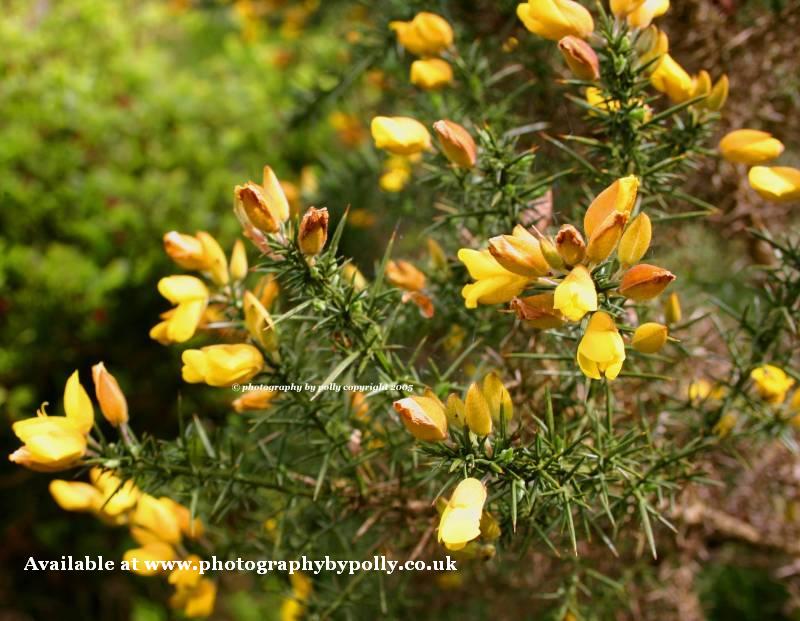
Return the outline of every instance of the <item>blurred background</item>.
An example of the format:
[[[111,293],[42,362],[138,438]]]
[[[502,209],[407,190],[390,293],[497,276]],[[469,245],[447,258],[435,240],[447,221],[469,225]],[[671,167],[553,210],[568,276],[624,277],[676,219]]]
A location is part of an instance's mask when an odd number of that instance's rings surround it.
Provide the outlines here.
[[[59,402],[67,375],[103,359],[120,380],[140,429],[171,438],[178,396],[185,397],[183,407],[214,411],[211,393],[183,395],[178,369],[179,352],[148,340],[147,333],[165,307],[154,287],[159,278],[174,271],[160,247],[163,232],[209,230],[229,248],[239,228],[230,211],[234,184],[259,179],[264,163],[276,169],[296,210],[311,204],[329,207],[335,219],[352,206],[343,249],[368,273],[396,222],[403,218],[401,248],[414,249],[416,189],[399,195],[380,192],[381,161],[368,140],[369,118],[390,109],[384,101],[404,85],[387,21],[408,18],[421,8],[438,12],[475,31],[458,33],[465,41],[490,35],[513,15],[514,2],[394,2],[242,0],[235,2],[191,0],[3,0],[0,30],[0,442],[6,454],[15,447],[9,423],[32,414],[43,401]],[[696,512],[659,562],[629,568],[642,588],[641,605],[655,607],[658,619],[762,620],[797,619],[800,596],[784,578],[800,573],[800,461],[779,444],[762,451],[747,464],[728,456],[710,461],[707,470],[730,481],[735,492],[722,495],[712,487],[687,491],[686,508],[716,506],[722,516]],[[118,575],[47,573],[33,577],[20,572],[27,557],[54,558],[69,552],[119,558],[126,537],[90,517],[63,513],[47,494],[47,478],[3,462],[0,468],[0,621],[35,620],[46,618],[151,621],[167,619],[167,587],[163,582]],[[787,146],[786,165],[800,164],[800,74],[798,70],[800,7],[792,0],[699,0],[674,3],[662,26],[675,35],[671,53],[689,67],[713,66],[731,76],[731,94],[720,131],[751,125],[775,132]],[[683,285],[729,300],[747,294],[725,275],[760,260],[759,249],[742,234],[748,226],[796,226],[789,207],[755,202],[739,169],[712,159],[687,189],[720,208],[719,216],[675,231],[666,265],[682,265]],[[528,42],[528,69],[537,81],[527,114],[531,122],[569,114],[551,107],[553,49]],[[220,619],[263,619],[264,608],[253,608],[245,585],[218,605]],[[474,609],[481,619],[498,605],[489,590]],[[508,600],[523,611],[527,591]]]

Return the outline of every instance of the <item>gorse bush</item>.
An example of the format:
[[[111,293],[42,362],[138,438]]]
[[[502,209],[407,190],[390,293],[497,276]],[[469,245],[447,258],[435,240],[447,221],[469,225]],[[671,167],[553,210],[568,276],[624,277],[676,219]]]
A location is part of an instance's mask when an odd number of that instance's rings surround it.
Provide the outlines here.
[[[664,265],[673,227],[714,214],[715,205],[686,191],[686,179],[715,154],[746,166],[750,186],[764,201],[789,202],[800,198],[800,170],[769,164],[784,151],[781,141],[765,132],[743,128],[711,142],[728,96],[728,78],[709,67],[690,74],[669,52],[669,38],[654,22],[669,9],[669,2],[615,0],[589,10],[573,0],[548,0],[495,9],[499,35],[473,43],[468,17],[458,13],[373,14],[351,37],[355,62],[321,98],[343,95],[343,109],[331,119],[343,143],[359,132],[355,109],[371,108],[369,155],[343,158],[372,184],[415,225],[386,237],[373,265],[356,264],[342,246],[347,229],[371,223],[363,205],[339,213],[311,206],[293,213],[284,185],[270,165],[255,182],[241,176],[218,203],[232,202],[243,240],[225,243],[186,224],[159,232],[166,255],[180,268],[156,283],[164,306],[151,319],[150,340],[181,351],[183,390],[231,395],[228,409],[177,407],[178,437],[162,439],[143,430],[125,395],[137,392],[136,381],[120,383],[101,361],[92,366],[92,382],[102,421],[77,371],[67,379],[62,403],[12,425],[21,443],[10,461],[46,473],[77,467],[78,477],[51,480],[50,493],[64,510],[87,512],[129,532],[133,541],[123,560],[140,565],[146,560],[189,560],[195,565],[163,575],[174,591],[169,604],[187,617],[211,616],[229,582],[223,572],[199,573],[200,560],[334,558],[457,559],[460,572],[430,580],[414,575],[291,573],[281,590],[280,618],[405,618],[415,611],[437,616],[488,615],[493,605],[462,590],[454,607],[441,593],[470,581],[552,619],[615,618],[626,609],[626,580],[670,538],[680,495],[690,483],[703,481],[703,458],[740,436],[779,437],[790,447],[799,412],[796,321],[800,296],[800,253],[792,236],[752,231],[767,249],[772,264],[751,278],[761,286],[739,307],[711,298],[705,308],[681,296],[682,264]],[[544,54],[560,80],[541,89],[553,98],[536,105],[569,110],[569,131],[549,119],[529,118],[528,100]],[[270,609],[275,578],[250,574],[246,587],[251,607]],[[713,369],[694,359],[709,332],[717,349]],[[322,202],[338,168],[334,163],[319,177]],[[101,353],[113,372],[122,364]]]

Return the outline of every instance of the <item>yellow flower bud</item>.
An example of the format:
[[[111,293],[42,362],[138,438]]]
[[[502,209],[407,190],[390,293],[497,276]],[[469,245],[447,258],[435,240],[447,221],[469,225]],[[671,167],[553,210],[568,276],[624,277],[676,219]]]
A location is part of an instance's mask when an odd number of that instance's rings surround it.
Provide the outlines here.
[[[627,213],[613,212],[605,221],[595,228],[589,239],[586,250],[586,257],[590,263],[599,263],[605,260],[614,250],[619,242],[628,219]]]
[[[182,357],[183,364],[182,375],[185,382],[192,383],[205,383],[211,386],[221,387],[248,381],[260,372],[265,364],[262,354],[256,347],[245,344],[236,344],[232,345],[222,344],[208,346],[198,349],[190,349],[183,352]]]
[[[639,264],[626,271],[620,283],[619,292],[624,296],[638,302],[649,300],[658,296],[676,277],[666,269],[647,264]]]
[[[671,324],[680,323],[682,316],[682,311],[679,297],[677,293],[673,292],[666,298],[664,309],[665,320],[667,324]]]
[[[475,166],[477,159],[477,148],[473,138],[463,126],[450,120],[439,120],[432,125],[443,153],[448,160],[455,165],[462,168],[471,168]]]
[[[402,260],[396,261],[392,260],[387,263],[385,271],[385,275],[388,281],[394,286],[409,291],[420,291],[425,287],[426,279],[425,275],[410,262]]]
[[[91,484],[79,481],[52,480],[49,485],[49,490],[54,500],[63,510],[70,511],[95,511],[101,506],[103,498],[99,490]]]
[[[784,144],[767,132],[749,129],[741,129],[730,132],[723,137],[719,144],[719,150],[723,157],[730,162],[752,165],[761,164],[776,158],[784,151]]]
[[[419,396],[412,396],[394,402],[393,406],[407,429],[418,440],[433,442],[445,440],[448,434],[445,410],[437,399]]]
[[[737,422],[736,413],[728,412],[721,416],[714,426],[712,430],[715,434],[722,438],[727,437],[735,427]]]
[[[621,370],[625,357],[625,350],[624,343],[611,317],[603,311],[593,313],[585,333],[578,346],[577,361],[581,370],[587,377],[600,380],[603,376],[609,380],[614,380]]]
[[[667,327],[661,324],[650,322],[639,325],[634,333],[631,343],[634,349],[642,353],[652,354],[656,353],[666,344],[668,333]]]
[[[495,304],[508,302],[523,291],[529,279],[509,271],[499,264],[488,250],[479,251],[463,248],[458,251],[458,259],[465,264],[470,275],[476,282],[464,286],[462,290],[466,308],[476,308],[478,304]]]
[[[207,233],[202,231],[197,233],[197,237],[202,244],[206,258],[209,272],[213,281],[218,285],[222,286],[227,285],[229,281],[229,277],[227,261],[225,254],[216,239]]]
[[[497,373],[492,372],[486,375],[483,381],[482,388],[482,392],[488,405],[491,416],[494,421],[499,421],[502,414],[506,421],[510,421],[513,416],[513,404],[509,393],[503,384]]]
[[[722,75],[714,85],[708,97],[703,103],[706,108],[712,111],[720,111],[724,106],[727,100],[729,92],[729,80],[727,75]]]
[[[636,45],[636,48],[639,53],[639,66],[646,67],[647,74],[652,74],[659,66],[664,56],[669,50],[669,41],[667,35],[652,24],[644,31],[640,35]]]
[[[652,234],[652,228],[650,218],[644,213],[640,213],[630,224],[623,234],[619,244],[618,253],[619,259],[623,266],[630,266],[639,262],[647,251],[650,245]]]
[[[130,519],[131,527],[131,534],[137,542],[143,545],[153,542],[161,542],[176,545],[181,542],[181,532],[178,517],[173,510],[172,500],[165,498],[156,498],[147,494],[142,494],[138,501]]]
[[[705,70],[701,70],[694,78],[693,90],[691,96],[693,98],[701,96],[707,96],[711,93],[712,84],[710,74]]]
[[[599,79],[600,75],[599,59],[596,53],[590,45],[580,38],[570,35],[559,40],[558,46],[567,64],[572,72],[578,79],[591,81]]]
[[[277,391],[265,390],[254,390],[245,392],[238,398],[232,402],[233,409],[238,413],[249,411],[260,411],[269,408],[277,395]]]
[[[269,313],[254,294],[249,291],[245,291],[243,298],[243,307],[245,319],[245,326],[253,340],[260,345],[266,350],[272,352],[277,350],[278,346],[278,340],[275,325]]]
[[[379,116],[372,119],[371,126],[371,131],[376,147],[398,155],[410,155],[423,152],[431,147],[430,135],[424,125],[412,118],[406,117],[389,117]]]
[[[353,263],[346,263],[342,268],[342,275],[345,281],[351,285],[356,291],[361,291],[365,289],[368,284],[365,277],[363,275]]]
[[[485,511],[482,514],[480,522],[480,534],[482,538],[488,541],[494,541],[500,537],[502,533],[499,523],[492,513]]]
[[[430,265],[433,269],[445,272],[449,272],[447,257],[444,250],[438,242],[430,237],[426,239],[426,243],[430,259]]]
[[[412,54],[420,56],[433,56],[437,55],[451,46],[455,37],[451,26],[444,18],[436,14],[428,12],[419,12],[410,22],[394,21],[389,24],[390,28],[396,33],[399,43]]]
[[[520,320],[524,321],[526,325],[538,329],[551,329],[560,327],[565,323],[565,318],[562,313],[554,308],[554,296],[551,292],[522,298],[515,298],[511,301],[510,305],[517,315]]]
[[[414,85],[424,90],[434,90],[439,89],[453,82],[453,71],[449,63],[443,59],[435,58],[413,61],[410,68],[410,82]]]
[[[615,181],[607,188],[602,191],[591,203],[584,217],[584,230],[586,235],[591,237],[596,229],[615,211],[629,216],[637,198],[639,182],[638,178],[634,176],[628,176]]]
[[[489,240],[489,251],[494,258],[502,267],[511,272],[525,277],[534,278],[545,275],[549,272],[549,266],[542,253],[539,241],[522,226],[518,225],[514,228],[513,235],[505,235],[494,237]]]
[[[548,39],[556,41],[571,35],[584,39],[591,35],[594,29],[594,23],[590,12],[580,4],[572,0],[534,0],[517,5],[517,15],[529,31]]]
[[[233,250],[231,256],[229,270],[231,277],[234,281],[241,281],[247,276],[248,270],[248,262],[245,247],[241,239],[237,239],[234,244]]]
[[[471,478],[466,478],[459,483],[441,515],[438,531],[438,539],[448,550],[458,550],[464,548],[468,542],[479,537],[481,533],[480,524],[487,493],[486,489],[479,479]]]
[[[564,265],[564,262],[557,249],[553,241],[547,237],[542,237],[539,241],[540,245],[540,249],[548,265],[552,268],[558,270],[563,269]]]
[[[578,321],[588,312],[597,310],[597,293],[592,277],[586,267],[578,264],[555,289],[553,306],[555,310],[561,311],[565,317],[571,321]]]
[[[637,5],[627,16],[628,23],[631,27],[640,29],[647,28],[654,18],[661,16],[668,11],[670,4],[669,0],[645,0]]]
[[[298,244],[302,253],[307,256],[315,256],[321,252],[327,240],[328,232],[329,215],[326,208],[318,209],[314,207],[309,207],[301,221],[298,234]]]
[[[471,432],[479,436],[486,436],[491,434],[493,426],[491,412],[487,401],[480,387],[477,383],[473,383],[468,390],[465,404],[466,422]]]
[[[800,199],[800,169],[789,167],[775,167],[755,166],[748,172],[748,179],[751,186],[759,195],[768,200],[778,203],[792,202]]]
[[[80,383],[77,369],[68,379],[65,388],[63,400],[66,418],[72,421],[75,425],[82,433],[87,434],[91,431],[94,423],[94,410],[89,395]]]
[[[96,397],[98,401],[103,415],[109,423],[115,427],[128,422],[128,407],[126,399],[115,377],[106,370],[103,362],[99,362],[92,367],[92,373],[95,386]]]
[[[446,403],[445,414],[449,425],[461,429],[466,425],[466,411],[464,402],[455,394],[450,394],[447,399]]]
[[[678,104],[690,100],[694,91],[695,81],[669,54],[664,54],[661,61],[656,69],[652,74],[650,78],[651,83],[655,89],[667,95],[673,104]]]
[[[570,224],[563,224],[559,230],[555,239],[555,245],[558,252],[564,263],[569,266],[573,266],[582,262],[586,253],[586,245],[582,235],[575,227]]]
[[[146,562],[170,561],[176,558],[175,550],[169,544],[158,541],[153,541],[138,548],[127,550],[123,555],[123,560],[127,562],[130,566],[132,571],[143,576],[151,576],[162,572],[163,570],[160,563],[152,565],[152,569],[147,567]],[[133,569],[134,565],[134,558],[136,561],[136,570]]]
[[[201,242],[195,237],[190,235],[182,234],[176,231],[170,231],[164,235],[163,240],[164,247],[167,254],[177,265],[186,269],[204,271],[208,269],[207,259]]]
[[[787,392],[795,383],[794,379],[787,375],[784,370],[774,365],[766,364],[752,370],[750,374],[751,379],[755,382],[756,388],[760,396],[766,401],[771,404],[780,404],[785,400]]]

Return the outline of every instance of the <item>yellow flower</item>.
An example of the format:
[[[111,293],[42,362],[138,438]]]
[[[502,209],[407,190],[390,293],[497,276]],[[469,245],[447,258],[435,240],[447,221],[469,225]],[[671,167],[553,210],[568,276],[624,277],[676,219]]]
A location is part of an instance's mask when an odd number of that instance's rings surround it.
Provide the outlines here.
[[[658,296],[676,277],[666,269],[644,263],[632,267],[624,273],[619,286],[619,292],[624,296],[638,302],[649,300]]]
[[[183,364],[182,373],[183,379],[189,383],[205,383],[212,386],[229,386],[236,383],[248,381],[260,372],[264,365],[264,360],[260,351],[251,345],[243,344],[223,345],[206,346],[200,349],[190,349],[183,352],[182,357]]]
[[[652,74],[659,66],[664,56],[669,50],[669,41],[667,35],[652,24],[644,31],[640,35],[636,45],[636,48],[639,53],[639,60],[638,65],[646,68],[647,74]]]
[[[513,418],[513,404],[509,393],[503,384],[498,374],[494,372],[485,375],[482,386],[482,392],[488,405],[491,417],[495,421],[499,421],[501,414],[507,422]]]
[[[511,301],[510,305],[517,315],[517,317],[530,327],[540,329],[550,329],[562,326],[565,322],[565,318],[562,313],[554,308],[554,294],[550,293],[545,293],[521,298],[515,298]]]
[[[24,445],[8,456],[10,461],[36,471],[53,472],[73,467],[85,453],[87,446],[86,434],[83,430],[85,426],[85,413],[70,409],[66,411],[66,416],[47,416],[43,405],[34,417],[16,422],[12,425],[12,430]]]
[[[177,306],[167,315],[165,320],[160,322],[150,330],[150,337],[163,344],[178,343],[187,341],[194,335],[202,319],[208,304],[209,293],[204,283],[196,277],[185,275],[179,275],[162,278],[158,284],[158,290],[166,299]]]
[[[115,377],[106,370],[103,361],[92,366],[92,372],[96,395],[103,415],[109,423],[116,427],[120,425],[128,422],[128,408],[126,399]]]
[[[476,282],[463,286],[462,291],[466,308],[476,308],[478,304],[495,304],[508,302],[523,291],[529,279],[507,270],[498,263],[487,249],[480,251],[463,248],[458,251],[458,259],[465,264],[470,275]]]
[[[672,103],[676,104],[685,102],[691,98],[694,91],[695,83],[694,79],[668,54],[664,54],[661,61],[656,69],[651,76],[651,83],[655,89],[667,95]]]
[[[738,129],[730,132],[723,137],[719,144],[719,149],[723,157],[730,162],[752,165],[761,164],[776,158],[784,151],[784,144],[767,132],[750,129]]]
[[[306,256],[315,256],[321,252],[327,240],[328,232],[329,215],[326,208],[318,209],[314,207],[309,207],[301,221],[298,233],[298,245],[302,253]]]
[[[572,0],[535,0],[517,5],[517,15],[528,30],[547,39],[556,41],[570,35],[585,39],[594,31],[594,24],[591,13],[580,4]]]
[[[204,271],[208,269],[208,263],[202,244],[199,239],[193,236],[180,233],[176,231],[170,231],[163,236],[163,242],[165,250],[168,255],[176,264],[186,269]]]
[[[434,58],[412,61],[410,69],[410,82],[414,85],[426,90],[433,90],[441,88],[453,82],[453,71],[450,65],[446,60]]]
[[[610,0],[609,4],[611,12],[618,18],[624,18],[635,10],[641,7],[645,0]]]
[[[182,610],[184,615],[189,618],[205,617],[210,616],[213,612],[217,590],[217,586],[215,582],[206,578],[200,578],[194,586],[178,587],[176,591],[170,599],[170,606],[174,609]]]
[[[585,93],[586,101],[592,107],[605,112],[613,112],[619,110],[620,106],[619,102],[609,98],[600,88],[594,87],[587,87]],[[597,115],[597,111],[591,111],[590,115]]]
[[[752,370],[750,374],[751,379],[755,382],[756,388],[760,396],[766,401],[771,404],[779,404],[783,402],[789,389],[795,384],[794,379],[789,376],[780,368],[773,365],[766,364]]]
[[[412,264],[410,262],[402,260],[397,261],[391,260],[386,264],[385,275],[387,280],[396,287],[409,291],[421,291],[425,286],[426,278],[424,274]]]
[[[728,412],[722,415],[714,426],[712,430],[715,434],[722,438],[727,437],[735,427],[737,422],[736,413]]]
[[[365,289],[368,284],[366,279],[357,267],[351,263],[347,263],[342,266],[342,276],[346,282],[350,284],[356,291],[361,291]]]
[[[471,432],[479,436],[486,436],[491,434],[493,426],[491,410],[484,394],[480,386],[476,383],[472,383],[468,390],[465,402],[465,413],[467,426]]]
[[[182,538],[179,519],[173,508],[173,501],[165,497],[157,498],[143,493],[138,500],[130,519],[131,529],[131,534],[138,543],[146,545],[152,542],[162,542],[174,545],[180,544]]]
[[[437,399],[426,396],[412,396],[393,402],[394,407],[408,431],[417,439],[430,442],[441,441],[447,438],[447,420],[444,407]]]
[[[572,224],[563,224],[559,230],[555,239],[555,247],[560,257],[566,265],[571,266],[576,265],[582,262],[585,256],[586,250],[586,245],[580,232]]]
[[[237,239],[234,244],[230,260],[229,272],[234,281],[241,281],[247,276],[248,270],[248,262],[244,244],[241,239]]]
[[[602,191],[592,202],[588,208],[584,217],[584,231],[587,236],[591,237],[597,228],[610,216],[616,212],[629,216],[637,198],[639,182],[638,178],[634,176],[628,176],[614,181],[611,185]]]
[[[755,166],[748,172],[748,179],[751,186],[759,195],[768,200],[779,203],[795,201],[800,199],[800,169],[789,167],[775,167]]]
[[[644,213],[640,213],[630,224],[623,234],[619,244],[618,253],[619,259],[623,266],[630,266],[639,262],[647,251],[650,245],[652,234],[652,228],[650,218]]]
[[[56,503],[63,509],[67,511],[95,511],[102,505],[103,498],[99,490],[91,484],[79,481],[52,480],[49,485],[49,490]]]
[[[472,168],[477,163],[477,147],[470,133],[460,124],[445,119],[437,121],[433,124],[433,128],[445,157],[453,164],[462,168]]]
[[[170,561],[176,558],[175,550],[169,544],[159,541],[153,541],[140,547],[131,549],[126,551],[123,556],[123,560],[129,563],[132,571],[143,576],[151,576],[162,572],[163,570],[159,562],[151,567],[146,566],[146,562],[154,563],[157,561]],[[137,569],[133,569],[135,560]]]
[[[249,291],[245,291],[243,298],[243,307],[245,319],[245,326],[253,340],[268,351],[273,352],[278,349],[278,340],[275,325],[269,313],[264,307],[256,296]]]
[[[124,482],[110,471],[104,471],[96,467],[90,470],[89,475],[92,485],[100,491],[102,498],[99,509],[103,515],[113,518],[120,516],[134,507],[141,496],[141,492],[130,480]]]
[[[423,152],[431,147],[431,138],[429,132],[421,122],[409,117],[389,117],[379,116],[372,119],[371,126],[371,131],[376,147],[398,155],[410,155]]]
[[[590,45],[580,38],[570,35],[559,40],[558,46],[567,64],[575,77],[581,80],[598,80],[600,76],[599,60],[596,53]]]
[[[456,488],[442,513],[438,529],[438,539],[448,550],[459,550],[465,547],[468,542],[480,536],[480,523],[487,494],[486,489],[479,479],[468,478],[461,481]]]
[[[404,156],[392,155],[386,161],[384,165],[384,171],[379,180],[379,185],[384,192],[394,193],[402,191],[411,179],[411,164],[408,158]]]
[[[569,321],[578,321],[588,312],[597,310],[597,295],[594,283],[590,274],[586,267],[578,264],[555,289],[553,308],[560,311]]]
[[[461,429],[466,425],[466,407],[463,401],[455,394],[450,394],[447,399],[446,403],[445,414],[449,425]]]
[[[411,53],[420,56],[432,56],[437,55],[451,46],[455,37],[451,26],[444,18],[436,14],[428,12],[419,12],[410,22],[396,21],[390,22],[389,26],[396,33],[399,43]]]
[[[494,258],[503,268],[518,275],[534,279],[549,272],[549,265],[543,255],[539,241],[521,225],[516,225],[513,231],[513,235],[503,235],[491,238],[488,247],[489,251]]]
[[[693,402],[699,401],[703,401],[707,399],[719,400],[723,398],[725,394],[725,390],[723,386],[713,385],[706,379],[700,379],[693,382],[688,386],[687,391],[688,398]]]
[[[600,263],[606,259],[614,250],[619,242],[628,219],[628,213],[612,212],[601,224],[597,226],[589,237],[586,249],[586,257],[590,263]]]
[[[286,188],[291,186],[288,182],[281,184],[271,167],[267,165],[263,169],[262,185],[249,181],[243,185],[236,186],[234,190],[235,204],[235,211],[241,220],[266,233],[274,233],[280,230],[281,223],[287,220],[291,213],[290,204],[287,197]]]
[[[254,390],[245,392],[238,398],[232,402],[233,409],[238,413],[249,411],[259,411],[269,408],[277,395],[277,391],[267,390]]]
[[[637,7],[627,14],[627,20],[629,25],[634,28],[647,28],[654,18],[661,16],[668,11],[670,4],[669,0],[644,0],[644,2],[638,3]]]
[[[642,353],[652,354],[658,352],[666,343],[668,334],[668,330],[666,326],[654,322],[650,322],[639,325],[636,329],[632,338],[631,343],[634,349]]]
[[[188,568],[182,568],[174,569],[170,574],[167,581],[178,589],[190,589],[198,585],[202,577],[199,571],[200,567],[201,558],[193,554],[189,554],[185,560],[191,562],[192,566]]]
[[[625,350],[624,343],[611,317],[603,311],[593,313],[585,333],[578,346],[577,360],[582,372],[588,377],[599,380],[603,376],[609,380],[614,380],[621,370],[625,357]]]

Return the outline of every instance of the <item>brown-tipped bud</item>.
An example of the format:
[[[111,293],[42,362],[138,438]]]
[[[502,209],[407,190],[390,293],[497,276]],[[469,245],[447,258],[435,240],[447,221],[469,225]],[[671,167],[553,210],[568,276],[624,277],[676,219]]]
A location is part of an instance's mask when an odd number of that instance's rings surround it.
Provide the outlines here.
[[[475,166],[477,159],[477,147],[472,137],[464,127],[457,123],[447,120],[439,120],[433,124],[433,128],[445,157],[452,163],[461,168],[471,168]]]
[[[549,265],[554,269],[558,270],[564,268],[564,262],[557,249],[554,242],[549,237],[542,237],[539,241],[542,254]]]
[[[262,187],[252,182],[248,182],[243,185],[236,186],[234,191],[237,207],[242,209],[252,225],[264,232],[269,233],[274,233],[280,230],[280,221],[275,212],[271,209],[266,196]]]
[[[551,329],[561,327],[566,320],[562,313],[554,308],[554,295],[550,293],[545,293],[521,298],[517,297],[510,302],[510,306],[515,312],[519,319],[524,321],[528,326],[539,329]]]
[[[208,268],[206,256],[201,242],[195,237],[190,235],[182,234],[176,231],[170,231],[163,236],[163,242],[165,251],[170,258],[179,266],[189,270],[205,270]]]
[[[633,265],[639,262],[647,251],[650,245],[652,234],[652,229],[651,222],[647,214],[641,213],[632,221],[625,231],[619,243],[618,254],[621,263],[625,266]]]
[[[315,256],[321,252],[327,240],[328,232],[329,215],[326,208],[318,209],[314,207],[309,207],[301,221],[298,234],[298,245],[302,253],[307,256]]]
[[[657,297],[676,277],[666,269],[647,264],[639,264],[626,271],[622,278],[619,291],[625,297],[638,301],[645,301]]]
[[[594,263],[599,263],[603,261],[613,252],[620,240],[628,219],[627,213],[614,212],[599,226],[595,229],[589,239],[586,250],[586,256],[588,260]]]
[[[400,416],[402,421],[409,432],[418,440],[433,442],[445,440],[448,434],[447,429],[447,420],[444,407],[438,400],[429,397],[413,396],[394,402],[393,406]]]
[[[92,373],[95,386],[95,392],[103,415],[109,423],[115,427],[127,423],[129,419],[127,401],[115,377],[106,370],[103,361],[92,366]]]
[[[600,77],[600,69],[598,56],[591,46],[582,39],[572,35],[569,35],[559,40],[558,46],[565,60],[573,73],[578,79],[595,81]]]
[[[399,288],[409,291],[420,291],[425,287],[426,279],[425,275],[411,263],[403,260],[393,261],[387,262],[385,273],[387,280],[393,285]]]
[[[556,236],[555,241],[556,249],[566,265],[573,266],[581,263],[585,257],[586,251],[586,245],[580,232],[573,226],[569,224],[565,224],[560,229]]]

